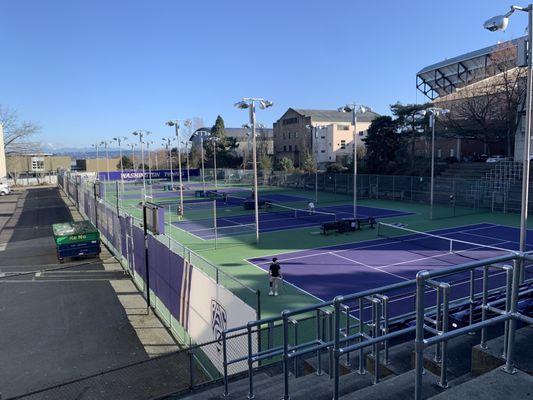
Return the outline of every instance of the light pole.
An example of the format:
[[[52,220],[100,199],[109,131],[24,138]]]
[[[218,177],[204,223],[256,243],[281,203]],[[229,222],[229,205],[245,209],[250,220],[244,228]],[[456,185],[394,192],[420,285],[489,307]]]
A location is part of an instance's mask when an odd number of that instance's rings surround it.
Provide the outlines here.
[[[147,139],[146,143],[148,155],[148,160],[149,178],[151,194],[151,198],[153,199],[153,188],[152,175],[151,160],[151,156],[150,145],[154,143],[153,141],[148,141]]]
[[[204,196],[205,196],[206,189],[205,180],[205,166],[204,145],[204,135],[209,136],[210,132],[206,130],[200,130],[196,131],[196,133],[197,137],[198,135],[200,139],[201,155],[201,169],[202,181]]]
[[[353,104],[348,104],[338,109],[339,112],[352,112],[352,122],[354,131],[353,136],[353,195],[353,216],[355,220],[357,217],[357,138],[357,112],[363,113],[367,111],[367,107],[359,105]]]
[[[260,98],[244,98],[235,104],[236,107],[242,109],[249,109],[249,115],[250,123],[252,130],[252,150],[254,181],[255,225],[256,223],[256,241],[259,242],[259,219],[258,196],[258,185],[257,166],[256,131],[256,122],[255,107],[258,102],[260,109],[265,109],[273,106],[273,102]]]
[[[146,189],[145,169],[144,150],[144,146],[143,137],[147,136],[151,134],[151,133],[152,132],[139,130],[132,133],[133,135],[138,136],[139,136],[140,145],[141,149],[141,154],[142,172],[143,186],[143,190],[144,200],[146,201],[147,194]]]
[[[522,190],[520,228],[520,241],[519,250],[522,252],[526,251],[527,222],[528,214],[529,183],[530,161],[530,145],[532,130],[532,126],[531,115],[533,107],[532,101],[533,93],[533,86],[532,63],[533,51],[532,47],[533,41],[533,3],[526,7],[512,6],[509,12],[504,15],[497,16],[487,20],[484,24],[484,28],[492,31],[505,30],[509,22],[509,17],[516,11],[528,12],[528,26],[527,79],[526,102],[526,126],[524,138]],[[523,278],[524,270],[522,262],[521,269],[521,278]]]
[[[98,181],[99,179],[99,143],[95,143],[97,144],[92,144],[92,148],[93,146],[96,150],[96,177]]]
[[[184,216],[183,215],[183,184],[182,179],[181,156],[181,151],[179,131],[180,126],[178,120],[171,120],[166,123],[166,125],[171,127],[174,126],[175,128],[175,134],[177,143],[178,165],[179,180],[180,202],[180,215]]]
[[[186,156],[187,180],[188,184],[190,183],[190,176],[189,155],[189,151],[188,144],[191,138],[192,126],[192,120],[188,119],[184,121],[184,125],[188,128],[188,139],[185,141],[183,141],[184,146],[185,144]]]
[[[124,187],[123,170],[124,172],[123,164],[123,160],[121,143],[126,140],[127,140],[127,137],[123,136],[118,136],[113,138],[113,140],[117,142],[119,148],[120,166],[121,172],[120,177],[121,175],[121,180],[122,192],[124,192]]]
[[[135,173],[136,172],[135,159],[135,151],[136,143],[129,143],[128,146],[131,147],[132,155],[133,172]]]
[[[164,144],[169,153],[169,166],[170,172],[171,186],[172,192],[174,189],[173,171],[172,164],[172,156],[171,152],[172,148],[171,143],[173,139],[171,138],[163,138],[164,142]]]
[[[100,144],[104,146],[105,150],[106,158],[107,179],[108,183],[110,179],[109,162],[108,146],[108,142],[106,141],[102,141]]]
[[[217,141],[218,143],[220,139],[217,137],[211,136],[209,139],[209,140],[212,144],[213,148],[213,153],[214,173],[214,181],[215,189],[219,188],[218,187],[217,180],[217,166],[216,151]]]
[[[432,129],[431,152],[431,161],[430,184],[430,219],[433,219],[434,193],[435,166],[435,129],[437,117],[448,114],[450,110],[436,107],[432,107],[425,110],[421,110],[418,114],[422,116],[429,114],[429,125]]]
[[[314,147],[318,145],[318,130],[322,130],[326,127],[322,125],[314,125],[310,124],[305,127],[310,131],[312,142],[312,147]],[[315,203],[318,204],[318,150],[315,150]],[[315,134],[314,138],[313,136],[313,130]]]

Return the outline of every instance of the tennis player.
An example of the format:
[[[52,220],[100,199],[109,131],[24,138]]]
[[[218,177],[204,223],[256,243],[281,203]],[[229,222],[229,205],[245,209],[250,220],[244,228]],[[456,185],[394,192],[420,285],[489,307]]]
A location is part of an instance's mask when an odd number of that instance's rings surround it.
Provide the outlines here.
[[[308,205],[309,215],[311,215],[315,213],[315,205],[313,201],[309,201]]]
[[[279,286],[283,278],[281,271],[281,267],[276,257],[274,257],[270,265],[269,270],[269,284],[270,288],[269,292],[269,296],[278,296]]]

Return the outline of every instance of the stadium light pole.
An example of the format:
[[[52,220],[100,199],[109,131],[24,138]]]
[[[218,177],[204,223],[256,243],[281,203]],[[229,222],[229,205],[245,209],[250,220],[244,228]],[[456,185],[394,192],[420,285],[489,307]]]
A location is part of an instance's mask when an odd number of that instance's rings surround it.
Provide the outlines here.
[[[256,103],[258,104],[260,109],[265,109],[273,106],[273,102],[260,98],[244,98],[240,101],[234,104],[236,108],[243,109],[249,109],[249,115],[250,123],[252,130],[252,150],[254,182],[254,194],[256,234],[256,241],[259,242],[259,219],[258,196],[258,186],[257,163],[256,118],[255,110],[256,108]]]
[[[106,141],[102,141],[100,144],[104,146],[105,150],[106,158],[106,166],[107,172],[106,177],[107,175],[107,179],[108,183],[110,179],[109,162],[108,145],[108,142]]]
[[[173,172],[172,163],[172,156],[171,152],[172,148],[171,143],[173,139],[171,138],[163,138],[164,144],[169,153],[168,156],[170,173],[171,183],[171,189],[173,192],[174,188]]]
[[[357,191],[356,193],[357,185],[357,113],[359,112],[363,113],[367,111],[367,107],[360,105],[356,105],[355,103],[351,103],[337,109],[339,112],[352,113],[352,123],[354,128],[353,139],[353,198],[353,216],[355,220],[357,217]]]
[[[204,135],[210,135],[210,132],[206,130],[197,130],[195,134],[200,137],[201,155],[201,169],[202,181],[204,196],[205,196],[206,189],[205,180],[205,169],[204,142]]]
[[[97,175],[96,176],[97,180],[99,180],[99,143],[95,143],[97,144],[92,144],[92,148],[93,146],[96,150],[96,171]]]
[[[148,165],[149,175],[150,189],[151,193],[150,196],[152,200],[153,198],[153,186],[152,177],[151,158],[151,154],[150,145],[154,143],[153,141],[148,141],[147,139],[146,143],[148,156]]]
[[[505,14],[493,17],[484,23],[484,28],[490,31],[496,31],[505,30],[508,25],[510,16],[516,11],[528,12],[528,29],[527,74],[526,107],[526,126],[524,138],[523,161],[522,194],[520,228],[520,242],[519,249],[521,253],[526,251],[527,222],[528,216],[529,183],[530,167],[530,145],[532,130],[532,126],[531,115],[533,107],[532,99],[533,95],[533,85],[532,64],[533,50],[532,46],[533,42],[533,3],[526,7],[514,6]],[[525,270],[522,263],[521,273],[522,280]]]
[[[128,146],[131,147],[132,155],[133,172],[135,173],[136,172],[135,159],[135,151],[136,143],[129,143]]]
[[[134,131],[132,134],[136,136],[139,136],[140,145],[141,149],[141,156],[143,185],[143,189],[144,201],[146,201],[147,194],[146,189],[145,169],[144,150],[144,145],[143,138],[151,134],[151,133],[152,132],[139,130],[140,131]]]
[[[182,142],[185,146],[186,154],[186,161],[187,175],[187,179],[188,185],[190,182],[190,172],[189,155],[189,151],[188,144],[190,140],[192,131],[192,121],[191,119],[187,119],[184,121],[184,125],[188,128],[188,139]]]
[[[127,140],[127,137],[123,136],[118,136],[113,138],[113,141],[116,141],[118,145],[119,149],[120,164],[121,174],[121,180],[122,192],[124,192],[124,187],[123,170],[124,172],[123,163],[122,149],[121,145],[123,141]]]
[[[447,115],[450,111],[446,109],[435,107],[431,107],[424,110],[421,110],[418,114],[422,116],[429,114],[429,124],[432,129],[431,152],[431,157],[430,190],[430,219],[433,220],[434,194],[435,165],[435,129],[437,117]]]
[[[184,216],[183,215],[184,206],[183,201],[183,185],[182,178],[181,157],[180,134],[180,127],[179,120],[170,120],[165,124],[170,127],[175,126],[175,134],[177,143],[178,165],[179,182],[180,202],[180,215]]]

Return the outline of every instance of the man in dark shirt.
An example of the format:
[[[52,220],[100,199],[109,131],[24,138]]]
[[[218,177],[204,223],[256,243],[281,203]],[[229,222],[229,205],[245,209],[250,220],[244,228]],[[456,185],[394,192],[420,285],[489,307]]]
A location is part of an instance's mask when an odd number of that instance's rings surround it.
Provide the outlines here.
[[[270,287],[269,296],[277,296],[278,294],[279,285],[282,279],[281,267],[276,257],[274,257],[270,265],[269,270],[269,285]]]

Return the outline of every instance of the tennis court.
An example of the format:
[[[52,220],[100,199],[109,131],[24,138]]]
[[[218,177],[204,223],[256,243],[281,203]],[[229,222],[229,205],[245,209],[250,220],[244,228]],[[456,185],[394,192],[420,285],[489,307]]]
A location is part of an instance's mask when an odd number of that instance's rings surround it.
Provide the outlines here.
[[[261,210],[259,217],[259,225],[261,233],[316,226],[325,223],[353,217],[353,205],[341,205],[322,207],[317,208],[315,212],[310,212],[305,209],[299,209],[272,203],[268,209]],[[187,220],[174,222],[173,225],[203,240],[213,239],[217,234],[219,237],[255,233],[255,215],[253,211],[239,215],[223,216],[223,209],[222,214],[216,218],[217,232],[214,228],[214,218],[208,218],[196,220]],[[357,206],[357,215],[360,219],[371,216],[377,219],[391,217],[410,215],[411,213],[403,211],[365,206]],[[230,207],[235,205],[231,204],[225,205],[222,201],[217,200],[217,208],[226,206]],[[213,207],[211,202],[205,207]]]
[[[267,271],[273,256],[280,260],[285,281],[321,300],[329,300],[338,295],[342,295],[413,279],[420,270],[434,270],[475,260],[485,259],[505,254],[518,248],[519,232],[518,228],[486,223],[438,230],[427,233],[417,232],[404,227],[387,224],[379,224],[380,239],[329,247],[312,249],[251,259],[246,261]],[[397,292],[391,299],[391,315],[400,315],[412,309],[413,295]],[[457,274],[446,279],[453,286],[452,299],[462,298],[468,295],[469,287],[468,276]],[[502,272],[495,272],[490,280],[492,287],[502,286],[506,280]],[[481,289],[481,270],[476,277],[476,293]],[[533,238],[530,234],[527,250],[533,250]],[[526,269],[527,278],[533,277],[533,270]]]

